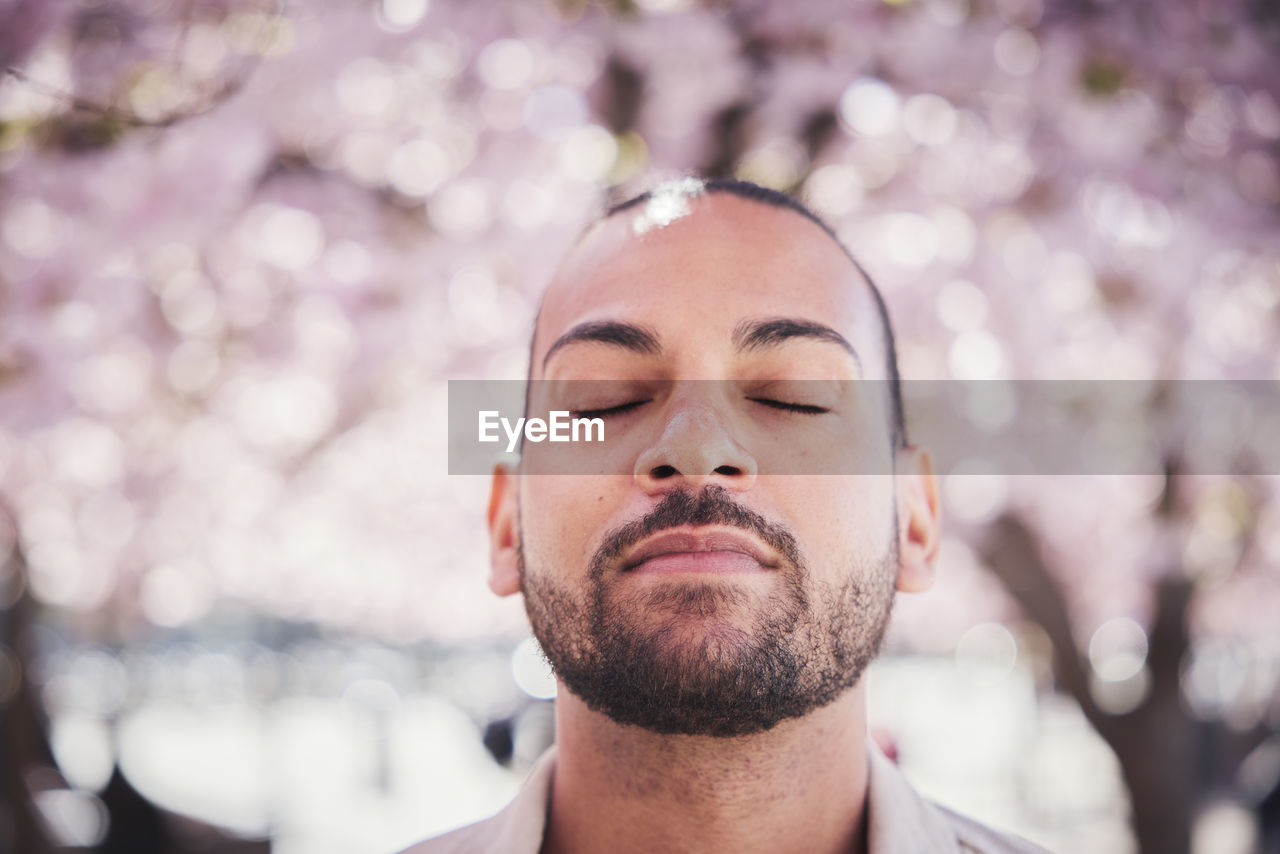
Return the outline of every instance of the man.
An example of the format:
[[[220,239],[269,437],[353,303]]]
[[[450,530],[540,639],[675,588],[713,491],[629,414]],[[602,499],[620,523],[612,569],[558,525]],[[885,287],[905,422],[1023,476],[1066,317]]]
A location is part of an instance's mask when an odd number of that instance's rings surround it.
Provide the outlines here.
[[[526,445],[521,473],[496,469],[489,508],[493,590],[502,596],[522,592],[533,629],[558,678],[557,745],[538,762],[517,799],[495,817],[412,847],[410,853],[579,854],[586,852],[808,852],[1020,852],[1041,850],[923,800],[867,737],[863,672],[878,650],[896,591],[922,591],[932,584],[939,540],[939,496],[928,455],[905,441],[891,328],[878,293],[827,228],[790,198],[747,183],[688,180],[660,188],[613,209],[583,237],[554,276],[539,313],[531,349],[531,398],[578,393],[577,415],[603,418],[612,440],[586,468],[598,474],[530,475],[529,465],[548,447]]]

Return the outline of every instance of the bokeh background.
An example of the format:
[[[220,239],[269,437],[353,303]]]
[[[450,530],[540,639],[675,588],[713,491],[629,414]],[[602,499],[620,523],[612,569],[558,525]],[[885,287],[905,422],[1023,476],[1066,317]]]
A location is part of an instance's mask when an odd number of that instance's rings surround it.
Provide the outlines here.
[[[497,810],[552,735],[550,690],[517,600],[497,600],[486,588],[485,478],[446,475],[446,381],[522,378],[535,302],[561,252],[607,201],[688,171],[739,176],[797,193],[831,222],[884,290],[898,330],[903,375],[911,379],[1277,380],[1280,360],[1280,5],[1272,0],[948,0],[729,2],[686,0],[0,0],[0,851],[380,853]],[[1164,476],[948,476],[943,484],[947,530],[937,588],[899,601],[884,656],[870,675],[874,729],[918,786],[938,800],[1067,853],[1234,854],[1280,851],[1280,508],[1275,475],[1240,462],[1204,473],[1174,435],[1162,449]]]

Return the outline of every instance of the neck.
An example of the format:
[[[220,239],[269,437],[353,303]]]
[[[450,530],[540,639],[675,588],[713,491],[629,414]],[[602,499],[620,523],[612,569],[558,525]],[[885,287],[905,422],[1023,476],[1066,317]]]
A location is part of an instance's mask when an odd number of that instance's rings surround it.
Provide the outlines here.
[[[861,684],[829,706],[756,735],[733,738],[659,735],[633,726],[623,726],[588,708],[562,687],[557,702],[557,761],[543,854],[582,854],[586,852],[699,852],[703,854],[750,851],[864,854],[864,811],[867,784],[865,706]]]

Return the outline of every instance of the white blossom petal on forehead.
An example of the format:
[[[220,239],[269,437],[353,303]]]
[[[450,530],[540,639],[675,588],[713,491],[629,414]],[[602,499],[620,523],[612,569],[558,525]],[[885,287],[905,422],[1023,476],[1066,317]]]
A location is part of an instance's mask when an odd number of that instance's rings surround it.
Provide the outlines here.
[[[705,184],[700,178],[688,177],[666,183],[653,190],[641,213],[633,219],[632,227],[635,234],[643,234],[653,229],[667,226],[690,213],[689,199],[701,195],[705,190]]]

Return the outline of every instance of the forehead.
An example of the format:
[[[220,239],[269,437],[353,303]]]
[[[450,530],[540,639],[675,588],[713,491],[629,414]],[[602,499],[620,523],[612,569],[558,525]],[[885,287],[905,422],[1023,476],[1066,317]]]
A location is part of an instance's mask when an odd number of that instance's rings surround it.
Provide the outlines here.
[[[610,320],[642,324],[654,330],[666,350],[694,341],[708,345],[727,344],[735,327],[744,319],[779,317],[809,320],[830,326],[855,345],[868,372],[883,373],[879,351],[878,320],[868,284],[835,241],[818,226],[799,213],[721,192],[691,197],[683,213],[664,224],[647,216],[644,204],[620,212],[596,225],[567,256],[544,295],[533,345],[533,374],[538,376],[546,350],[561,334],[581,323]]]

